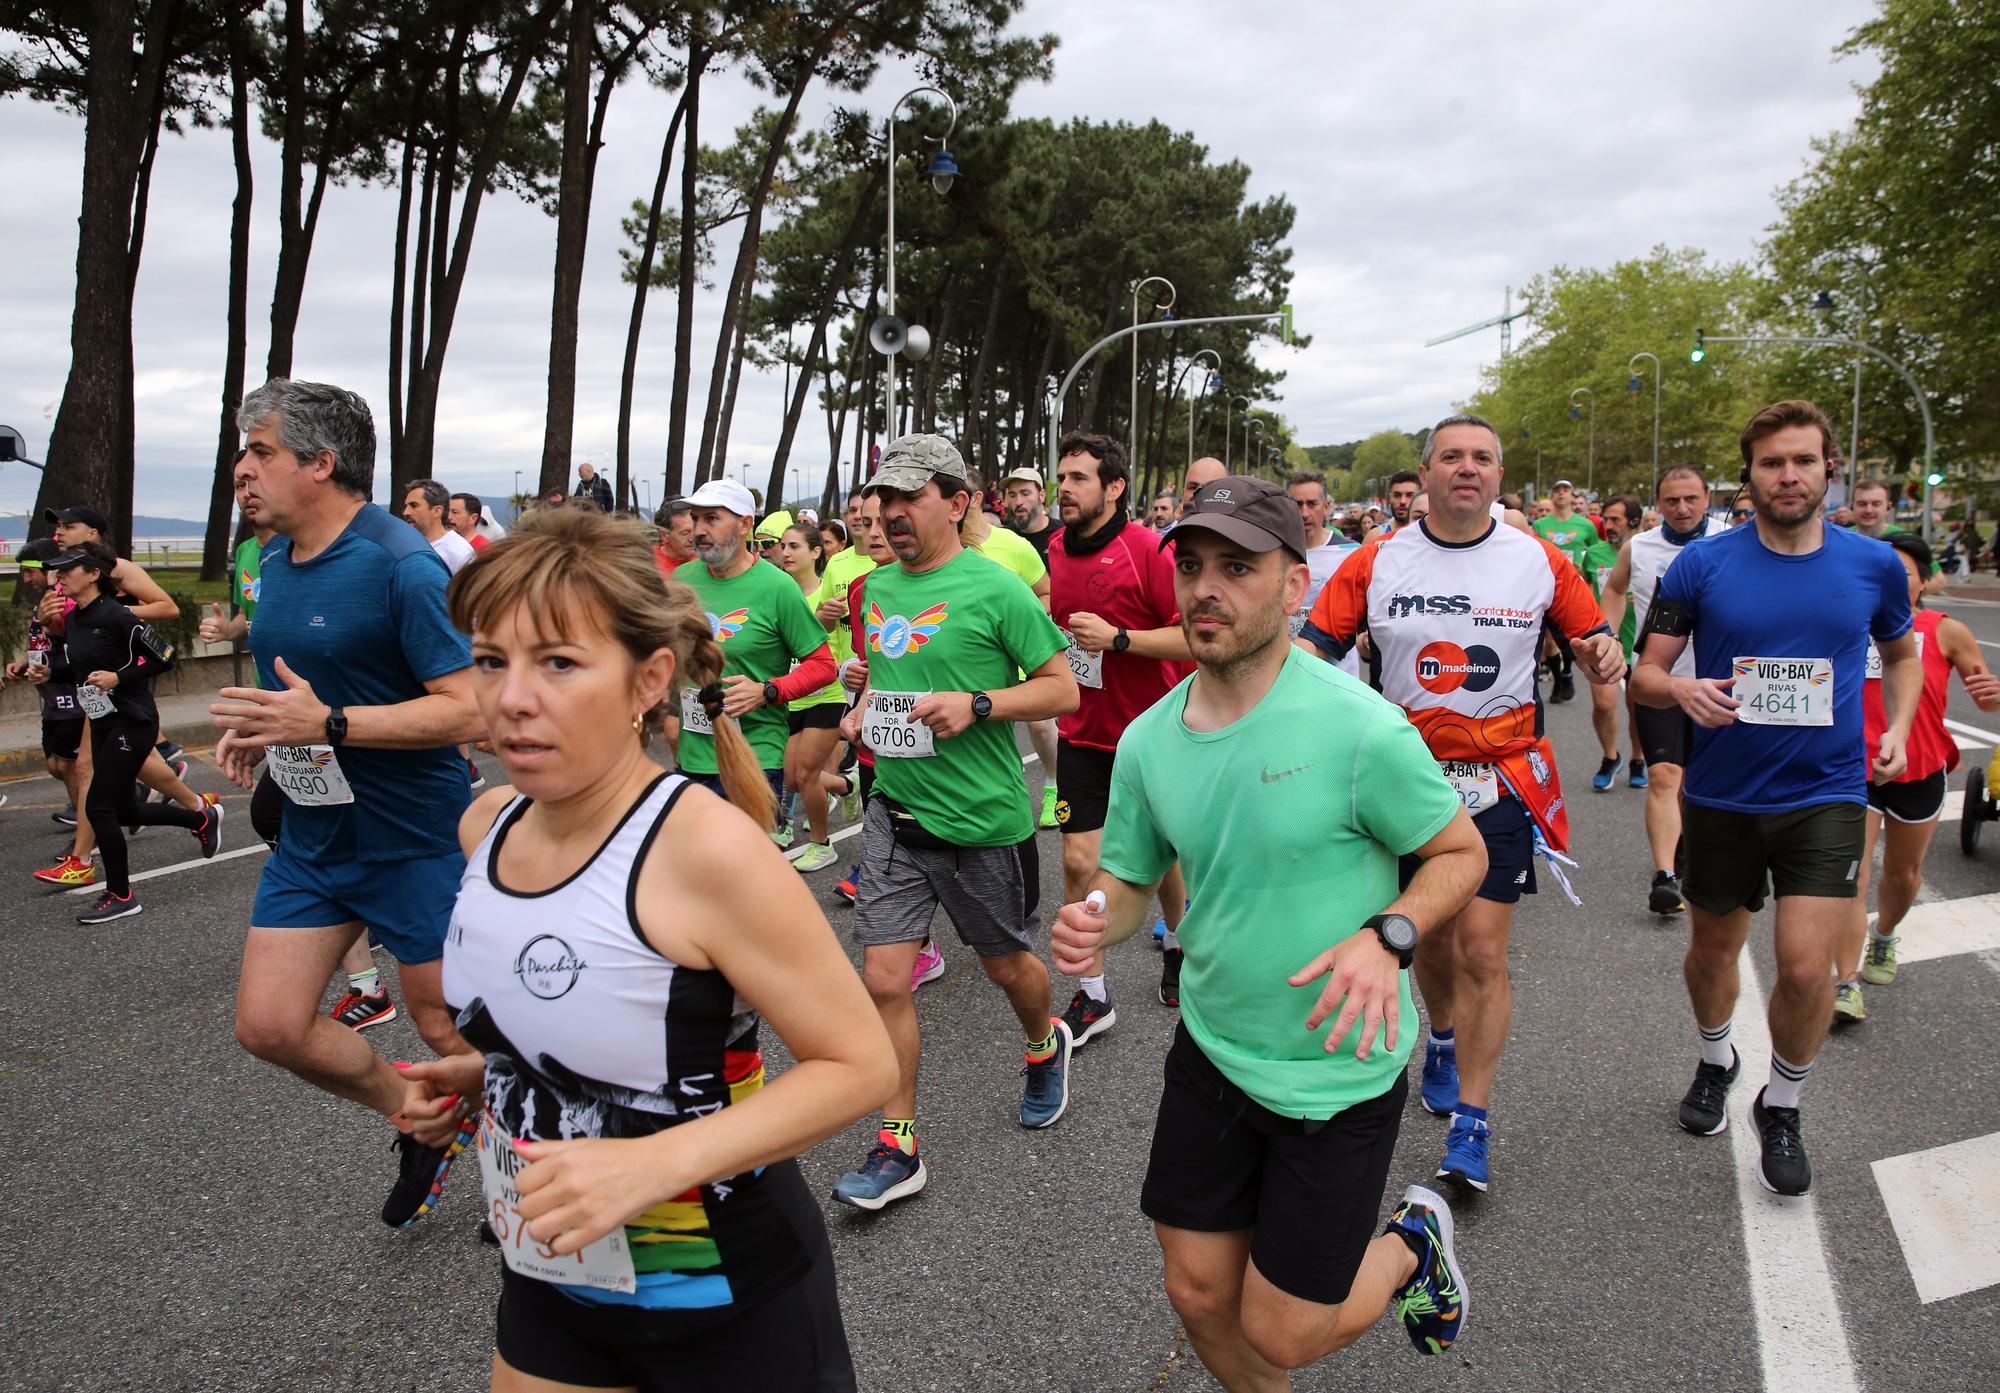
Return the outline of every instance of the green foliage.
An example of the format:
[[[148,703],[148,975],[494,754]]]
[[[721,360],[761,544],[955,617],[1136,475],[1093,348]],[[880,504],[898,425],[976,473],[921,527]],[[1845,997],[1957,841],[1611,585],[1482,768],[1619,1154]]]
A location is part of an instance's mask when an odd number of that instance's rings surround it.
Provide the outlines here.
[[[1385,480],[1398,471],[1416,469],[1420,457],[1419,438],[1397,429],[1391,428],[1373,433],[1354,447],[1352,458],[1352,470],[1364,482],[1370,479]],[[1387,485],[1378,485],[1378,490],[1384,490]]]

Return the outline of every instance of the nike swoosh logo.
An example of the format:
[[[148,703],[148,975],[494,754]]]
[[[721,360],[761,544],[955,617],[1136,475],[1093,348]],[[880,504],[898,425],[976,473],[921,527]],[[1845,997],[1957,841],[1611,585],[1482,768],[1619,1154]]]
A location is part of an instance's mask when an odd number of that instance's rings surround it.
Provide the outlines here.
[[[1314,767],[1312,763],[1273,773],[1267,766],[1260,774],[1261,781],[1267,784],[1273,784],[1286,778]]]

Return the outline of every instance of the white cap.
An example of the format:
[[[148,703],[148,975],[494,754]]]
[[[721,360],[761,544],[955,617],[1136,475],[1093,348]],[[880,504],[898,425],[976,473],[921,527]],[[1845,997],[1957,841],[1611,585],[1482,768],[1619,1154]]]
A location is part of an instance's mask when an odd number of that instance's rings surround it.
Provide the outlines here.
[[[692,507],[709,507],[720,508],[744,517],[754,517],[757,510],[753,495],[742,483],[726,478],[710,479],[686,498],[685,502]]]

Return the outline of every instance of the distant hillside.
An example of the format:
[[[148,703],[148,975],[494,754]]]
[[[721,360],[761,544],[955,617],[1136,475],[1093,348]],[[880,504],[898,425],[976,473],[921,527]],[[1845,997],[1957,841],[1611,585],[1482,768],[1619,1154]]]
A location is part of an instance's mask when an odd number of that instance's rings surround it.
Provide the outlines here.
[[[135,514],[134,523],[134,538],[171,537],[201,537],[205,530],[205,523],[186,519]],[[26,519],[18,516],[0,518],[0,537],[18,541],[26,536]]]

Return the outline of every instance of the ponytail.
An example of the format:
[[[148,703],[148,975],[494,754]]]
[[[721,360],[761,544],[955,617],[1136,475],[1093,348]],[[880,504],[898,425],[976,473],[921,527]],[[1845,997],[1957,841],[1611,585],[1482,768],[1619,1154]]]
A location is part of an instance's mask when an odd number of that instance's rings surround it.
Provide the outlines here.
[[[704,612],[696,611],[684,618],[677,653],[684,650],[683,683],[697,687],[697,699],[712,720],[718,774],[729,802],[750,817],[761,829],[768,832],[775,825],[776,807],[767,778],[756,755],[735,719],[723,715],[720,679],[724,660]]]

